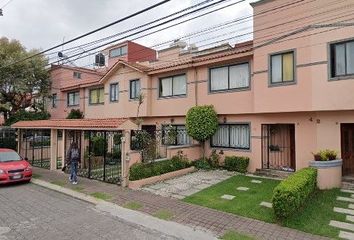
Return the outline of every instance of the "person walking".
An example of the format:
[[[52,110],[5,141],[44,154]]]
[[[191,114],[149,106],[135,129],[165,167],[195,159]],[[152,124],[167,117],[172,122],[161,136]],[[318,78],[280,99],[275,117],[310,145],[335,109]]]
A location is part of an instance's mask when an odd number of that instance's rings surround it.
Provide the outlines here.
[[[72,142],[68,150],[66,157],[66,165],[70,167],[70,174],[69,181],[73,183],[72,184],[76,185],[78,183],[77,180],[77,175],[78,165],[81,160],[80,151],[76,142]]]

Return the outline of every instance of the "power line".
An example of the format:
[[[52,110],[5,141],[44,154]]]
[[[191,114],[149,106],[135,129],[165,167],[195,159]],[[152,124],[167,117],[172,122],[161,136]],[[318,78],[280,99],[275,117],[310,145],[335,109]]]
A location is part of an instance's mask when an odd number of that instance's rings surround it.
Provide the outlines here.
[[[1,9],[3,9],[13,1],[14,0],[10,0],[1,7],[0,8]]]
[[[23,59],[12,64],[14,64],[27,60],[36,56],[40,55],[57,48],[68,44],[82,38],[87,36],[92,35],[92,34],[107,28],[117,24],[131,18],[141,14],[155,8],[168,2],[172,0],[163,0],[163,1],[148,7],[144,9],[129,15],[113,22],[96,29],[89,32],[81,35],[63,43],[56,45],[55,46],[39,52]]]

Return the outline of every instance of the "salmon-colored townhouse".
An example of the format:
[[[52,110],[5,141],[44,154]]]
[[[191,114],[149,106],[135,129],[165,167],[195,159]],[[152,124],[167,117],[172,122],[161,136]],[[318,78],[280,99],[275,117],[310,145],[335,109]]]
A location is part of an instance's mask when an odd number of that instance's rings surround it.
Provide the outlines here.
[[[200,50],[181,41],[176,42],[166,49],[158,51],[128,41],[107,48],[102,53],[106,60],[106,66],[93,70],[54,65],[52,71],[53,87],[52,91],[53,97],[49,109],[53,118],[65,118],[72,107],[83,111],[85,119],[106,119],[125,118],[136,119],[139,93],[143,94],[144,100],[139,109],[139,116],[142,120],[141,128],[151,132],[158,131],[171,126],[179,131],[172,145],[165,144],[165,151],[162,157],[169,157],[181,150],[191,159],[200,158],[200,146],[188,136],[185,130],[185,115],[192,106],[213,104],[219,117],[219,127],[216,133],[206,144],[208,155],[214,150],[223,157],[230,155],[247,156],[251,158],[248,171],[253,172],[259,169],[270,169],[286,171],[294,171],[308,166],[313,157],[312,152],[326,148],[338,150],[344,161],[343,175],[354,175],[354,29],[352,25],[354,5],[353,1],[306,0],[302,1],[276,0],[263,0],[251,4],[254,10],[253,28],[253,41],[241,42],[235,45],[224,44],[213,48]],[[139,157],[131,158],[130,164],[139,161]]]

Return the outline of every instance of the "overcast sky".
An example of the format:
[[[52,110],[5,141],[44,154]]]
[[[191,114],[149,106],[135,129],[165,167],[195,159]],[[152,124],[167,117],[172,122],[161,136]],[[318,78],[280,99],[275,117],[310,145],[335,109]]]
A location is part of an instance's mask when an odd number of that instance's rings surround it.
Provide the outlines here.
[[[0,19],[0,37],[5,37],[18,40],[28,49],[36,48],[45,49],[52,46],[67,40],[104,25],[159,2],[162,0],[57,0],[12,0],[3,10],[3,15]],[[252,15],[252,7],[248,4],[253,0],[246,0],[246,1],[232,6],[203,17],[160,32],[134,41],[147,46],[151,46],[169,40],[221,23],[241,17]],[[74,46],[117,33],[145,23],[172,13],[205,0],[173,0],[165,4],[138,16],[123,22],[85,38],[75,42]],[[197,42],[197,46],[201,46],[209,43],[227,38],[238,34],[252,31],[252,21],[247,21],[242,24],[234,25],[215,32],[199,36],[191,39],[187,39],[188,44]],[[247,40],[253,36],[249,35],[241,38],[236,38],[229,42],[233,44],[237,42]],[[236,0],[230,0],[217,7],[226,5],[238,1]],[[0,7],[1,7],[10,0],[0,0]],[[73,45],[68,45],[63,48],[69,47]],[[187,17],[179,21],[189,18]]]

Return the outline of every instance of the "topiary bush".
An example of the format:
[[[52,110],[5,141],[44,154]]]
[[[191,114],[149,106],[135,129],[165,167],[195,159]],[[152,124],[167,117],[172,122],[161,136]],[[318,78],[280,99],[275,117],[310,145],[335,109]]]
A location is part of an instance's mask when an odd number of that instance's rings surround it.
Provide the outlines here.
[[[130,168],[129,174],[129,180],[133,181],[138,180],[163,174],[179,170],[190,167],[191,165],[189,161],[187,159],[179,157],[180,156],[175,156],[168,160],[156,162],[146,163],[137,163],[133,164]]]
[[[218,127],[218,121],[217,114],[212,105],[205,105],[203,106],[196,106],[189,109],[186,116],[186,127],[188,135],[201,143],[203,151],[203,158],[205,154],[204,151],[204,144],[206,140],[213,136],[216,131]]]
[[[317,170],[313,168],[305,168],[298,171],[291,175],[286,179],[282,181],[279,185],[275,187],[272,199],[273,207],[275,214],[278,219],[284,219],[290,216],[297,211],[304,205],[316,188]]]
[[[249,163],[250,159],[248,157],[230,156],[226,156],[225,159],[225,166],[224,164],[225,169],[229,170],[230,171],[234,171],[242,173],[246,173]]]

